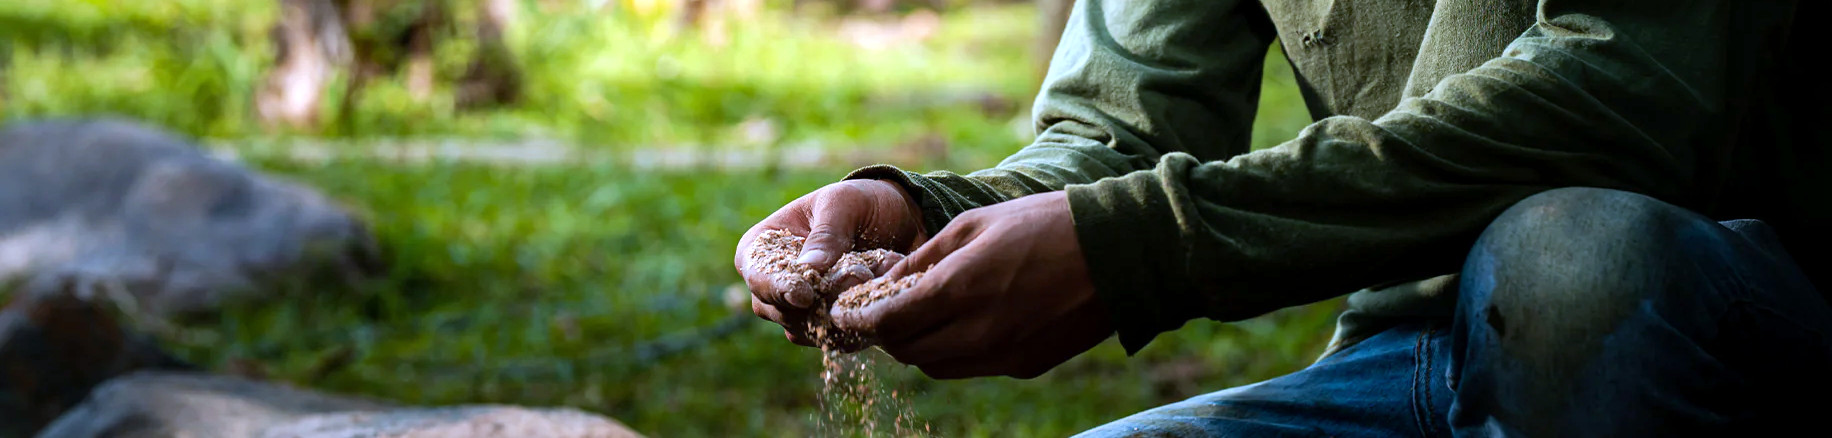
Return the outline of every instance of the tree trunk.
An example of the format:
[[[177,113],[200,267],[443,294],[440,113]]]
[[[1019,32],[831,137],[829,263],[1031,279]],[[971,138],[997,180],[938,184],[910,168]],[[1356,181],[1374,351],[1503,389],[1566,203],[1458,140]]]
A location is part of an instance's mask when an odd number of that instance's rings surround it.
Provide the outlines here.
[[[459,83],[456,99],[458,108],[465,109],[510,104],[519,99],[522,85],[522,75],[505,40],[505,35],[517,19],[517,3],[513,0],[481,0],[480,20],[477,33],[479,50]]]
[[[259,120],[270,129],[279,128],[309,129],[318,125],[320,102],[325,90],[335,75],[351,62],[351,45],[337,7],[328,0],[281,0],[281,17],[272,32],[276,55],[276,65],[268,75],[256,97],[255,106]]]
[[[451,18],[446,12],[449,0],[424,0],[420,14],[409,28],[406,42],[405,77],[406,87],[411,98],[418,102],[425,102],[431,97],[436,79],[433,53],[437,37],[436,32],[450,24]]]

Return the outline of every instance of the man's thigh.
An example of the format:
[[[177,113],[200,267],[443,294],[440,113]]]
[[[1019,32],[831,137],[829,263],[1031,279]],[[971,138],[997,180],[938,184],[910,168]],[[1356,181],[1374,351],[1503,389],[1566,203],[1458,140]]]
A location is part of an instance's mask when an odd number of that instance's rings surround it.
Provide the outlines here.
[[[1295,373],[1254,384],[1216,392],[1135,414],[1081,434],[1086,437],[1173,436],[1333,436],[1337,437],[1448,436],[1448,424],[1445,419],[1452,396],[1445,373],[1450,353],[1446,323],[1423,321],[1394,327]]]

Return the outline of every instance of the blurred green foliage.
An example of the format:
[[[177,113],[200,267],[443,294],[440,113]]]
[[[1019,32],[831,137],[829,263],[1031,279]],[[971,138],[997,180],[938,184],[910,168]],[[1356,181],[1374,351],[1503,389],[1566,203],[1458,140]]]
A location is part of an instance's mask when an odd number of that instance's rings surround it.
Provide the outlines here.
[[[271,154],[246,154],[249,165],[318,186],[364,213],[387,248],[391,274],[361,290],[289,294],[285,299],[236,307],[167,340],[182,355],[211,368],[258,362],[275,378],[327,390],[426,404],[490,402],[574,406],[607,414],[653,436],[805,436],[816,432],[819,354],[784,342],[778,329],[727,305],[723,294],[738,280],[730,265],[736,236],[775,208],[844,174],[844,166],[779,171],[645,170],[611,162],[511,165],[438,161],[410,164],[350,158],[300,162]],[[1036,86],[1028,46],[1036,22],[1028,5],[966,8],[946,12],[934,38],[879,50],[862,49],[837,36],[831,18],[794,16],[772,7],[763,18],[734,24],[724,45],[670,29],[670,21],[621,9],[534,3],[509,38],[526,74],[526,100],[508,108],[462,113],[451,110],[451,89],[439,89],[429,102],[413,103],[400,82],[382,81],[364,94],[348,132],[326,132],[330,147],[358,149],[399,137],[431,137],[483,142],[543,138],[605,150],[696,148],[745,142],[740,122],[766,119],[781,129],[773,144],[807,144],[830,150],[886,151],[915,137],[938,136],[949,146],[949,159],[931,164],[960,171],[984,167],[1025,144],[1029,125],[1022,114]],[[245,150],[299,133],[267,133],[251,118],[251,98],[272,56],[265,37],[277,8],[269,1],[189,0],[158,2],[0,2],[0,120],[100,114],[126,115],[207,139],[216,146]],[[1035,380],[931,381],[912,369],[885,364],[882,375],[941,436],[1061,436],[1166,402],[1286,373],[1308,363],[1321,350],[1338,304],[1331,301],[1230,325],[1196,320],[1129,359],[1111,342]],[[1261,148],[1290,137],[1309,122],[1284,61],[1273,53],[1254,135]],[[657,342],[740,321],[736,333],[673,351]],[[439,55],[441,75],[457,75],[463,53]],[[987,111],[984,96],[1014,103],[1016,110]]]

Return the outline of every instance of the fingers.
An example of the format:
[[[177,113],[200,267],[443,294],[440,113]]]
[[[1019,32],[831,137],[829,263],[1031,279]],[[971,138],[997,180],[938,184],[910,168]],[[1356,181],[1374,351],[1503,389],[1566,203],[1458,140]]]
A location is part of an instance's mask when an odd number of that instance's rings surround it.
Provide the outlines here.
[[[753,295],[751,308],[754,314],[763,319],[780,324],[784,324],[783,317],[780,311],[774,307],[764,303]]]
[[[874,278],[885,275],[896,265],[906,259],[902,253],[890,252],[875,265],[871,266],[872,277]]]
[[[764,303],[753,295],[752,304],[752,312],[761,318],[778,324],[784,327],[784,333],[786,338],[793,343],[804,346],[813,346],[816,344],[808,337],[798,332],[798,327],[806,327],[806,316],[797,314],[787,316],[777,308]]]
[[[945,257],[928,269],[913,287],[892,298],[868,307],[850,318],[876,318],[862,323],[872,324],[880,347],[900,362],[913,365],[923,365],[957,358],[989,354],[981,347],[1004,344],[1000,339],[986,339],[986,334],[1001,332],[991,325],[1008,323],[994,318],[978,317],[986,302],[961,302],[972,299],[960,291],[977,290],[986,286],[983,279],[991,277],[982,272],[988,265],[979,262],[978,248],[984,244],[976,242],[968,244]],[[903,266],[909,266],[910,260],[917,260],[922,250],[908,258]]]
[[[957,358],[925,365],[917,365],[918,369],[931,378],[939,380],[948,380],[990,376],[1007,375],[1023,379],[1034,378],[1043,372],[1030,373],[1024,366],[1024,358],[1022,354],[1006,354],[994,357],[985,357],[981,356]]]
[[[871,280],[877,276],[869,267],[856,265],[834,270],[828,275],[825,281],[831,287],[830,291],[844,291],[853,287]]]
[[[860,211],[869,208],[864,201],[864,193],[859,189],[849,185],[834,185],[816,195],[811,207],[809,220],[810,230],[797,263],[809,266],[818,271],[824,271],[832,267],[840,256],[852,250],[854,246],[853,240],[858,231],[859,220],[868,211]]]
[[[945,300],[934,296],[940,295],[938,287],[925,287],[920,284],[916,287],[903,291],[899,295],[884,299],[861,308],[834,308],[831,314],[836,326],[845,331],[862,334],[878,340],[888,339],[901,340],[917,334],[927,328],[944,323],[953,314],[942,307]]]
[[[801,296],[805,298],[813,293],[812,286],[797,278],[778,278],[749,265],[752,247],[758,235],[767,230],[778,229],[786,230],[793,234],[803,234],[808,230],[807,223],[808,210],[811,199],[807,196],[790,203],[750,229],[740,240],[736,251],[734,263],[752,294],[766,304],[774,306],[785,305],[795,307],[806,307],[812,300],[797,301],[792,297]]]
[[[779,278],[773,283],[775,288],[780,294],[781,303],[797,308],[806,309],[815,303],[818,298],[818,291],[814,290],[814,286],[798,276],[785,276]]]
[[[993,340],[983,339],[980,335],[988,332],[988,328],[983,326],[984,320],[969,320],[957,319],[949,323],[939,325],[924,333],[906,337],[900,340],[879,342],[879,347],[899,362],[920,367],[937,363],[941,363],[965,357],[979,357],[992,353],[979,347],[996,344]]]
[[[809,284],[798,276],[777,276],[748,270],[741,270],[746,284],[754,297],[771,306],[788,306],[800,309],[804,309],[814,301],[804,297],[814,294],[813,285]],[[804,296],[798,303],[796,296]]]
[[[854,265],[832,271],[825,279],[826,284],[830,285],[829,293],[839,293],[883,275],[889,271],[895,264],[903,259],[903,255],[893,252],[887,254],[883,259],[872,265]]]
[[[791,330],[785,329],[784,332],[786,338],[794,344],[806,347],[815,347],[816,343],[808,337],[797,334]]]
[[[744,276],[747,284],[767,305],[806,308],[819,301],[821,291],[808,281],[793,275],[783,275],[776,278],[747,268],[749,250],[758,234],[767,229],[781,229],[804,238],[802,248],[794,263],[816,272],[828,272],[841,256],[859,247],[900,248],[908,242],[926,240],[920,228],[920,219],[909,194],[892,182],[873,180],[851,180],[833,184],[797,199],[748,231],[740,241],[734,264]],[[867,280],[886,272],[874,266],[869,275],[859,272],[828,273],[830,279],[838,278],[853,282],[848,276],[862,276]],[[860,236],[868,228],[872,235]]]
[[[958,301],[958,291],[973,287],[965,283],[968,278],[964,269],[972,269],[975,257],[969,251],[955,252],[960,242],[952,237],[959,234],[951,231],[945,231],[896,265],[886,275],[892,278],[900,278],[914,273],[913,266],[928,260],[937,260],[915,285],[891,297],[861,308],[834,309],[833,316],[836,325],[845,330],[867,334],[883,343],[895,344],[925,332],[967,310]]]
[[[920,212],[910,194],[893,182],[873,180],[850,180],[831,185],[798,198],[753,227],[740,239],[734,255],[734,267],[739,271],[752,295],[753,314],[785,326],[785,337],[798,344],[810,345],[814,343],[807,329],[809,314],[805,309],[819,302],[821,291],[815,290],[816,283],[831,285],[833,290],[844,290],[888,273],[902,259],[901,255],[891,256],[872,266],[849,268],[827,273],[827,278],[819,280],[805,278],[802,274],[808,271],[824,272],[831,269],[841,256],[861,246],[905,251],[928,240],[921,226]],[[803,237],[802,248],[796,259],[798,276],[765,271],[764,266],[751,266],[750,253],[758,235],[773,229],[781,229]],[[861,236],[867,230],[872,234]]]
[[[783,229],[798,235],[804,234],[807,230],[808,224],[809,194],[789,203],[746,231],[739,241],[734,256],[735,265],[740,272],[745,271],[751,247],[757,236],[764,231],[774,229]]]
[[[988,354],[976,355],[961,355],[926,363],[913,364],[926,375],[936,379],[958,379],[991,376],[1007,376],[1020,379],[1033,379],[1099,344],[1105,337],[1089,336],[1085,333],[1062,333],[1057,335],[1042,334],[1007,348],[987,349]],[[1084,328],[1071,328],[1067,331],[1088,331]]]
[[[1113,335],[1103,308],[1090,308],[1087,318],[1073,318],[1077,321],[1093,321],[1076,324],[1057,325],[1013,343],[979,349],[987,354],[963,355],[931,362],[913,364],[930,377],[938,379],[956,379],[1000,375],[1023,379],[1032,379],[1099,345]]]
[[[946,228],[905,257],[885,274],[894,278],[900,278],[911,273],[926,271],[974,240],[981,230],[984,216],[976,210],[972,210],[959,216]]]

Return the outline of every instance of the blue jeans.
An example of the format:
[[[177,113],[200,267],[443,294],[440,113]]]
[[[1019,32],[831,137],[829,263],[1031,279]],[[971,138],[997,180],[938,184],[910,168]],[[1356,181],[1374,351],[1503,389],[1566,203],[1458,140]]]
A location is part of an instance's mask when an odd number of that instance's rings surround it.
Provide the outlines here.
[[[1455,317],[1404,322],[1292,374],[1152,409],[1086,432],[1083,436],[1629,436],[1765,435],[1786,430],[1823,430],[1832,377],[1832,308],[1791,260],[1766,225],[1751,219],[1716,223],[1694,213],[1644,196],[1609,189],[1558,189],[1527,198],[1499,216],[1477,240],[1460,274]]]

